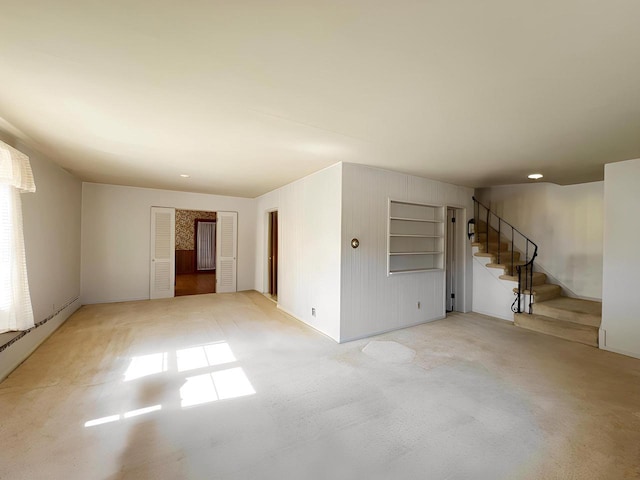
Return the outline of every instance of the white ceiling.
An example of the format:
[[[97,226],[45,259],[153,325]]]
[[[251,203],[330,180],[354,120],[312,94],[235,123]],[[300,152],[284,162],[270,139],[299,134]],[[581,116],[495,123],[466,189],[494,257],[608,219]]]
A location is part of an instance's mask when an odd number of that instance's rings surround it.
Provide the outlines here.
[[[0,126],[19,132],[31,144],[83,179],[89,181],[254,197],[338,161],[372,165],[469,186],[483,186],[526,181],[526,173],[541,171],[547,181],[565,184],[603,179],[603,164],[640,156],[640,0],[562,0],[530,2],[517,0],[277,1],[64,0],[0,0],[0,121]]]

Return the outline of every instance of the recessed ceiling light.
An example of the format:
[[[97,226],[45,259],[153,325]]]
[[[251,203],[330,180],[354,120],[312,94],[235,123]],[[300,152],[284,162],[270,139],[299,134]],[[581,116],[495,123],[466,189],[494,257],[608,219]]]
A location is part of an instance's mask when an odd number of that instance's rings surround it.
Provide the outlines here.
[[[529,179],[533,179],[535,180],[539,179],[543,177],[543,175],[539,173],[529,174],[528,177]]]
[[[180,177],[186,178],[190,178],[190,175],[188,174],[180,174]]]

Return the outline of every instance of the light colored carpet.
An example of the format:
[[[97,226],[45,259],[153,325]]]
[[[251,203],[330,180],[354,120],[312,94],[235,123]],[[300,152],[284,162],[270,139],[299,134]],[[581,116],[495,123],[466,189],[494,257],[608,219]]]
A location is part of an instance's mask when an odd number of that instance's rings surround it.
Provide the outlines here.
[[[413,350],[393,341],[370,341],[362,350],[365,354],[380,361],[394,363],[410,363],[414,358],[417,353]]]
[[[273,303],[258,293],[248,292],[83,307],[0,386],[1,425],[0,477],[11,479],[187,478],[200,479],[567,479],[640,478],[640,361],[514,327],[509,323],[476,315],[453,314],[447,319],[369,339],[339,345],[276,310]]]

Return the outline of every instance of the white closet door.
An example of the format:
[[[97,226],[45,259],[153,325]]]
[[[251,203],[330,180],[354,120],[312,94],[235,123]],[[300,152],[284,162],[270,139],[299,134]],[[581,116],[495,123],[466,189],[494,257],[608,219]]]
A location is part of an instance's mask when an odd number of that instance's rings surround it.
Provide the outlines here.
[[[175,268],[175,208],[151,207],[151,246],[150,285],[150,299],[174,297]]]
[[[217,260],[216,271],[216,292],[221,293],[236,292],[237,272],[237,212],[217,212],[216,243]]]

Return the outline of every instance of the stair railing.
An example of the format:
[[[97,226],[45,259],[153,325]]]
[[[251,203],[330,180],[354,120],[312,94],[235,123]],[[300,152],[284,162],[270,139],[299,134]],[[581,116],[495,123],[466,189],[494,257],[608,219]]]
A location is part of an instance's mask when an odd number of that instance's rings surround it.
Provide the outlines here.
[[[497,237],[497,263],[501,264],[504,256],[510,254],[511,260],[511,276],[516,268],[518,279],[518,290],[511,309],[514,313],[522,313],[521,299],[525,292],[529,292],[528,314],[533,313],[533,263],[537,255],[538,249],[537,245],[514,227],[492,211],[473,196],[474,206],[474,218],[468,222],[474,225],[473,239],[479,239],[479,233],[486,233],[485,246],[485,251],[489,253],[490,237],[492,229]],[[511,252],[502,250],[502,237],[504,232],[506,238],[511,237]],[[525,256],[523,265],[515,265],[515,254],[516,246]],[[484,232],[481,227],[483,220],[485,224]]]

